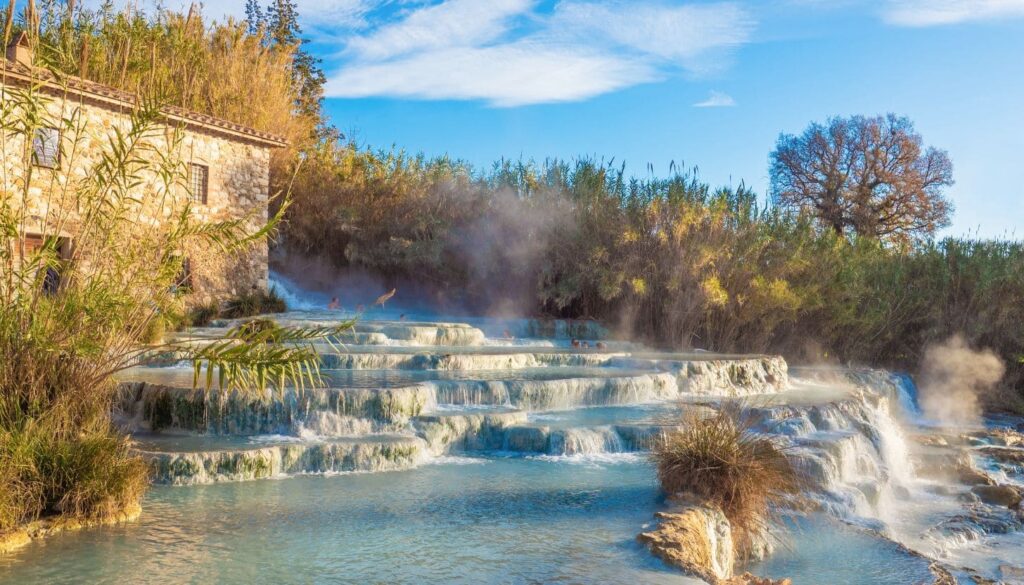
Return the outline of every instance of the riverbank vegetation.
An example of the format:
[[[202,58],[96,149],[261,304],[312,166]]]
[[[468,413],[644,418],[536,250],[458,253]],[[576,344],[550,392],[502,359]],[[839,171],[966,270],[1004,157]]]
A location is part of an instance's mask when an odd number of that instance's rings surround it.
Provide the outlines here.
[[[281,345],[270,346],[264,337],[238,329],[200,348],[185,342],[151,340],[154,325],[183,310],[188,277],[184,258],[227,258],[266,239],[280,223],[280,214],[266,222],[255,216],[203,222],[192,213],[185,165],[179,158],[181,133],[165,124],[159,103],[143,99],[126,124],[107,129],[87,120],[61,92],[45,92],[40,84],[4,85],[0,127],[0,157],[5,162],[0,187],[0,404],[0,533],[40,518],[56,517],[88,523],[117,517],[136,507],[148,484],[148,469],[111,421],[117,373],[149,358],[170,353],[195,363],[196,385],[211,385],[216,375],[221,385],[255,393],[284,384],[301,388],[317,379],[317,355],[306,341],[339,333],[348,326],[316,330],[281,328],[273,333]],[[65,129],[55,147],[60,165],[45,169],[33,163],[39,146],[34,138],[42,127]],[[4,32],[10,40],[10,22]]]
[[[909,120],[895,116],[838,118],[809,126],[803,134],[781,137],[771,157],[772,197],[767,199],[743,185],[717,189],[683,166],[670,166],[664,175],[631,176],[624,168],[597,159],[497,162],[491,169],[476,169],[447,157],[429,158],[395,150],[376,150],[340,138],[319,109],[324,75],[304,48],[293,2],[274,0],[264,7],[249,1],[246,21],[211,23],[198,12],[90,10],[62,2],[46,3],[40,11],[44,34],[55,48],[50,59],[72,72],[141,93],[164,91],[172,102],[287,136],[292,146],[273,155],[271,180],[276,189],[290,184],[294,199],[277,244],[278,256],[316,258],[330,274],[352,270],[377,280],[375,291],[398,287],[406,297],[414,290],[443,309],[602,319],[621,332],[660,346],[728,351],[781,352],[795,362],[833,362],[915,369],[927,347],[959,333],[973,346],[994,348],[1008,365],[1007,387],[1024,393],[1024,328],[1024,244],[1013,239],[934,238],[954,210],[942,194],[953,178],[952,164],[942,151],[924,146]],[[1009,408],[1017,403],[1010,392],[998,403]]]
[[[960,332],[972,346],[993,348],[1011,365],[1024,351],[1024,245],[1020,241],[917,237],[899,243],[823,227],[814,214],[765,202],[747,187],[713,188],[686,169],[672,169],[667,178],[632,179],[620,168],[589,159],[534,164],[504,161],[485,174],[445,159],[429,160],[393,152],[377,153],[350,147],[334,154],[333,173],[311,178],[319,187],[301,191],[284,231],[283,248],[303,256],[320,256],[332,270],[360,269],[376,275],[387,286],[411,282],[427,286],[447,308],[600,319],[627,335],[660,346],[734,352],[781,352],[797,363],[852,363],[914,369],[927,347]],[[1018,363],[1007,371],[1008,387],[1024,390],[1024,371]],[[1008,393],[1000,403],[1011,408],[1016,402]],[[453,303],[451,291],[465,291]]]

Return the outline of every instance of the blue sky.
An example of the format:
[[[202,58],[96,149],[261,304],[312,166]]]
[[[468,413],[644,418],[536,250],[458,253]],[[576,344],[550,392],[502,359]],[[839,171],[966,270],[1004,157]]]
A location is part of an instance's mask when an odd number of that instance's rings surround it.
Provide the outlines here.
[[[365,144],[456,157],[484,167],[500,157],[529,158],[595,156],[625,161],[632,174],[643,175],[649,162],[662,175],[672,160],[698,167],[701,177],[715,185],[744,182],[766,193],[768,156],[780,132],[795,133],[832,115],[897,113],[911,117],[926,143],[949,151],[957,184],[948,191],[957,208],[949,233],[1024,237],[1024,0],[801,0],[706,2],[583,0],[436,0],[432,1],[298,0],[311,50],[322,58],[328,78],[326,107],[336,126]],[[207,14],[239,12],[233,0],[207,2]]]

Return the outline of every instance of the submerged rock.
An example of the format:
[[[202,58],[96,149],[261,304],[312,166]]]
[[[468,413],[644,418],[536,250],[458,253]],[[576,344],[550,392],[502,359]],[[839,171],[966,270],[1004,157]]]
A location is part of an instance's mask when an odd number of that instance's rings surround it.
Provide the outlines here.
[[[526,423],[527,417],[526,412],[515,410],[489,413],[445,414],[422,415],[416,418],[413,423],[418,435],[424,438],[433,454],[478,450],[494,450],[503,448],[508,429],[512,425]]]
[[[928,478],[955,481],[968,486],[994,485],[994,480],[983,471],[976,467],[969,453],[964,450],[950,451],[944,451],[916,454],[914,464],[914,469],[917,475]]]
[[[929,566],[929,570],[934,577],[932,584],[935,585],[958,585],[957,580],[949,570],[937,562],[932,561]]]
[[[952,537],[962,542],[978,540],[987,535],[996,534],[1006,534],[1024,529],[1024,513],[1006,508],[975,503],[966,505],[964,513],[950,517],[928,531],[938,538],[943,540]]]
[[[998,568],[1001,581],[1009,585],[1024,585],[1024,567],[1007,564],[1000,564]]]
[[[74,518],[62,515],[43,518],[5,532],[0,532],[0,555],[7,554],[25,546],[36,540],[66,532],[101,526],[111,526],[135,521],[141,513],[140,504],[134,503],[121,510],[94,518]]]
[[[422,462],[427,454],[426,443],[417,437],[397,437],[386,440],[302,443],[204,451],[155,451],[139,450],[140,454],[149,461],[153,482],[176,485],[191,485],[270,478],[281,475],[392,471],[412,468]]]
[[[1006,485],[982,485],[972,488],[972,492],[978,496],[982,502],[993,505],[1004,506],[1011,509],[1019,509],[1022,499],[1021,491],[1012,486]]]
[[[1006,471],[1010,473],[1024,473],[1024,449],[1001,447],[991,446],[979,447],[978,452],[984,456],[992,460],[998,465]]]
[[[762,577],[754,575],[746,571],[743,575],[736,576],[724,582],[725,585],[792,585],[792,581],[788,578],[778,579],[773,579],[769,577]]]
[[[717,359],[665,359],[628,356],[611,358],[607,364],[614,367],[644,369],[650,368],[673,373],[680,393],[693,395],[739,397],[781,392],[789,386],[788,365],[782,357],[776,356],[725,358]]]
[[[579,407],[652,403],[678,398],[678,390],[674,377],[666,373],[653,373],[631,376],[587,377],[542,380],[527,379],[497,380],[440,380],[423,384],[434,390],[437,404],[477,405],[510,405],[529,411],[565,409]]]
[[[314,427],[332,434],[361,434],[366,431],[379,432],[397,430],[411,419],[434,406],[434,392],[431,387],[420,385],[378,389],[350,388],[311,388],[300,391],[286,390],[277,395],[256,397],[233,391],[180,388],[140,382],[121,384],[118,399],[118,408],[122,425],[131,432],[171,430],[223,435],[256,434],[291,432],[302,426]]]
[[[1024,448],[1024,433],[1012,429],[1004,428],[994,428],[992,429],[987,429],[966,435],[969,439],[973,439],[977,444],[987,444],[1006,447],[1020,447]]]

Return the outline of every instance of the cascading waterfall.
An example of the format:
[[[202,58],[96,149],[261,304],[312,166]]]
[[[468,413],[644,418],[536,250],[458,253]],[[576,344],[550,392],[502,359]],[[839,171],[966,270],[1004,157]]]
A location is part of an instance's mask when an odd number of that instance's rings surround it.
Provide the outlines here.
[[[302,290],[290,280],[271,269],[268,276],[268,288],[275,291],[285,302],[289,310],[315,310],[320,309],[326,306],[326,300],[312,298],[311,294]]]
[[[860,379],[863,386],[852,388],[848,400],[807,408],[797,424],[787,425],[783,433],[793,439],[799,458],[808,460],[805,464],[820,470],[817,478],[819,490],[831,498],[830,507],[842,516],[884,522],[895,499],[913,482],[911,460],[905,435],[897,419],[902,414],[894,405],[898,378],[881,372]],[[853,503],[847,511],[835,507],[835,502]]]
[[[124,427],[136,433],[139,451],[152,461],[156,481],[183,485],[295,475],[402,470],[453,457],[497,457],[558,463],[641,461],[661,434],[684,423],[683,412],[741,399],[756,419],[756,430],[786,442],[796,465],[811,480],[808,496],[833,516],[881,534],[934,558],[977,549],[997,531],[1014,532],[1019,524],[1004,511],[960,500],[971,497],[970,487],[949,478],[922,477],[915,466],[922,458],[916,391],[909,377],[871,370],[801,369],[791,373],[782,358],[763,356],[736,357],[652,352],[623,343],[581,348],[561,339],[486,338],[484,332],[509,329],[509,323],[478,320],[470,324],[373,320],[361,322],[341,352],[321,350],[327,387],[290,390],[259,400],[233,393],[176,388],[172,368],[136,368],[139,383],[125,383],[120,402]],[[1024,463],[1013,446],[988,444],[967,453],[927,452],[943,473],[985,474],[971,467],[973,458],[1001,483],[1012,483]],[[597,334],[593,325],[536,325],[523,320],[514,333]],[[282,295],[296,295],[287,282],[275,277]],[[282,321],[301,326],[305,316],[291,313]],[[322,323],[337,317],[319,312],[310,320]],[[300,296],[299,307],[312,304]]]
[[[620,453],[626,451],[625,445],[616,431],[611,426],[591,429],[568,429],[554,436],[548,452],[553,455],[587,455],[607,453]]]
[[[917,426],[923,422],[915,402],[916,390],[909,376],[865,371],[849,373],[850,398],[824,405],[768,408],[762,414],[762,428],[771,428],[791,442],[796,465],[814,481],[810,496],[833,516],[879,532],[926,557],[942,561],[955,573],[966,565],[994,579],[1002,574],[1015,574],[1014,553],[1024,546],[1024,514],[996,501],[989,503],[973,494],[978,484],[997,493],[1007,493],[997,485],[1005,482],[996,474],[986,474],[974,467],[977,456],[971,456],[955,445],[959,439],[935,434],[934,426]],[[925,444],[917,446],[908,438],[915,433],[925,436]],[[1024,452],[1011,446],[1011,457],[1024,459]],[[992,453],[991,447],[983,447],[981,453]],[[954,428],[945,432],[965,432]]]

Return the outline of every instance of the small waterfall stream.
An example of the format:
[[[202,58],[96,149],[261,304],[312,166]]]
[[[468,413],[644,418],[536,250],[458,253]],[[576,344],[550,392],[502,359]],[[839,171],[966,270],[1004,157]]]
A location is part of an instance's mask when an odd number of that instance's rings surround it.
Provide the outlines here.
[[[303,310],[308,311],[321,309],[327,306],[329,299],[324,299],[303,290],[286,277],[274,271],[270,271],[268,278],[268,288],[276,292],[285,302],[289,310]]]

